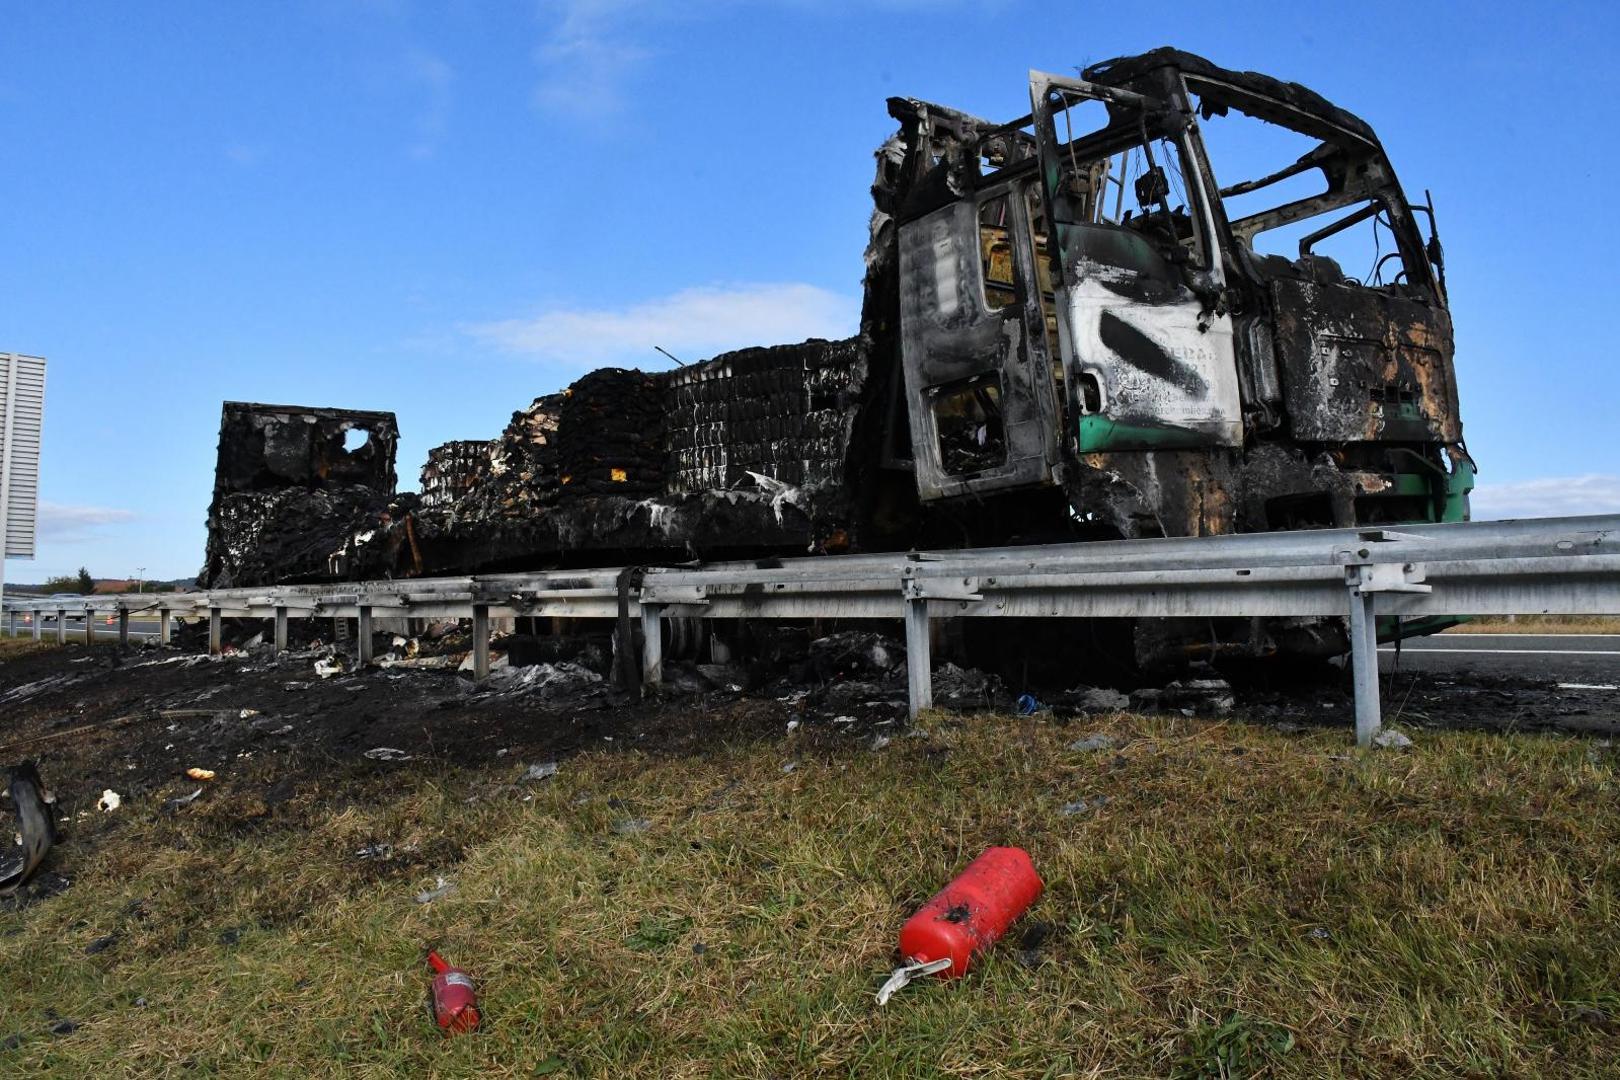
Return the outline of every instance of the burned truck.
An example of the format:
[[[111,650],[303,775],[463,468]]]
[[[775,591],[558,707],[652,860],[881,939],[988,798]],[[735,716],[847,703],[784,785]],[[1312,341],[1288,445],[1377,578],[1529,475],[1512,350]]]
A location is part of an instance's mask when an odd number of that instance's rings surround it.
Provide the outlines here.
[[[902,130],[887,150],[876,190],[880,220],[876,265],[893,303],[881,318],[896,327],[906,438],[888,443],[895,458],[909,449],[918,497],[925,504],[1002,498],[996,527],[1040,531],[1043,520],[1091,537],[1192,536],[1234,532],[1463,519],[1475,471],[1461,439],[1442,254],[1431,205],[1409,202],[1370,126],[1296,83],[1223,69],[1188,53],[1163,49],[1088,67],[1081,78],[1032,73],[1030,114],[998,125],[915,100],[890,101]],[[1286,132],[1305,152],[1259,175],[1218,175],[1211,157],[1244,124]],[[1371,258],[1356,277],[1324,247],[1359,228]]]
[[[395,495],[325,558],[256,578],[360,577],[1316,528],[1465,519],[1475,469],[1461,438],[1443,260],[1432,201],[1409,201],[1370,125],[1298,84],[1220,67],[1186,52],[1164,49],[1087,67],[1078,78],[1032,72],[1029,114],[998,123],[911,98],[888,102],[899,129],[878,151],[860,333],[852,339],[746,349],[667,372],[601,369],[519,411],[496,440],[461,440],[433,452],[420,495]],[[1276,627],[1246,630],[1218,645],[1255,652],[1303,646]],[[1338,652],[1342,637],[1304,631],[1305,648]],[[210,556],[215,577],[246,578]],[[253,547],[211,537],[211,552]]]

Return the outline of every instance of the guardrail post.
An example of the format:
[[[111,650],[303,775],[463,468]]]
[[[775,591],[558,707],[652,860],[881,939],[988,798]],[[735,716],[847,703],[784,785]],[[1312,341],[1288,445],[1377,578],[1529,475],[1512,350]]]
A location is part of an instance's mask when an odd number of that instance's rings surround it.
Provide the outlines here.
[[[216,656],[222,654],[222,612],[218,607],[210,607],[209,612],[209,654]]]
[[[172,635],[170,609],[163,607],[158,609],[158,633],[160,645],[170,645]]]
[[[1377,630],[1374,605],[1376,594],[1362,589],[1359,583],[1352,583],[1348,589],[1349,601],[1349,626],[1355,706],[1355,725],[1357,746],[1364,748],[1370,747],[1372,740],[1381,728],[1381,707],[1377,650]]]
[[[66,636],[66,624],[67,614],[66,609],[59,609],[57,612],[57,640],[59,644],[65,644],[67,639]]]
[[[274,648],[277,653],[288,651],[288,614],[286,606],[277,606],[274,610]]]
[[[369,666],[373,658],[373,629],[372,608],[368,605],[360,605],[358,609],[357,629],[359,665],[363,668]]]
[[[908,678],[908,716],[914,722],[922,710],[932,708],[931,651],[928,599],[908,597],[905,602],[905,632]]]
[[[119,648],[127,648],[129,641],[129,613],[127,608],[119,607],[118,616]]]
[[[40,641],[42,637],[43,612],[37,608],[31,613],[32,629],[32,638],[36,641]]]
[[[660,684],[662,680],[662,626],[661,622],[662,604],[641,604],[643,639],[642,682],[644,686]]]
[[[87,607],[84,612],[85,630],[85,642],[87,646],[93,644],[94,636],[94,617],[92,611]]]
[[[17,613],[16,609],[11,609],[8,613],[8,635],[13,638],[16,638],[17,620]]]
[[[472,639],[473,673],[475,681],[482,681],[488,677],[490,669],[490,643],[489,606],[484,604],[474,604],[472,610]]]

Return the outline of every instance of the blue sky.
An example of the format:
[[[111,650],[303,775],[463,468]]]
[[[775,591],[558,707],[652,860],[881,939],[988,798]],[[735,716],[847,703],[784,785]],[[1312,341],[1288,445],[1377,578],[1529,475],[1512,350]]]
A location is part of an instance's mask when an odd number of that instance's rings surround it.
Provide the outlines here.
[[[39,560],[7,563],[7,580],[33,580],[86,565],[98,576],[181,577],[200,566],[221,400],[241,399],[393,410],[399,415],[401,486],[411,487],[428,447],[449,439],[494,437],[514,409],[601,363],[662,367],[653,342],[689,359],[732,347],[852,332],[858,309],[873,149],[890,131],[884,97],[913,95],[1005,119],[1027,110],[1027,69],[1061,70],[1167,43],[1308,84],[1375,124],[1410,195],[1433,189],[1447,248],[1465,431],[1483,474],[1477,509],[1488,514],[1620,510],[1620,460],[1612,441],[1620,380],[1606,290],[1620,218],[1614,197],[1617,10],[1612,4],[1241,4],[1161,7],[1000,3],[565,0],[541,3],[288,0],[284,3],[38,4],[4,0],[0,27],[0,238],[0,348],[49,358]]]

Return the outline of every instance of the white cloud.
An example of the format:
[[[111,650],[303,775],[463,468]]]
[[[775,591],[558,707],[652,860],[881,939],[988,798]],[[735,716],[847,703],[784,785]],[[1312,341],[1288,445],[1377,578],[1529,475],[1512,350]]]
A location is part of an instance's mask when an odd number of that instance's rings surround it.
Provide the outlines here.
[[[417,158],[432,157],[448,130],[452,101],[453,68],[442,58],[420,49],[411,49],[406,56],[407,70],[411,79],[424,88],[426,100],[416,120],[416,136],[409,148],[410,156]]]
[[[474,325],[464,328],[475,338],[506,350],[570,366],[599,366],[610,361],[636,366],[663,364],[652,347],[661,346],[688,363],[735,348],[793,342],[810,337],[839,338],[856,332],[859,306],[854,298],[802,283],[695,287],[619,309],[550,308],[538,315]]]
[[[37,526],[39,538],[57,543],[76,543],[91,539],[106,526],[133,521],[137,516],[134,512],[122,509],[61,504],[41,500],[39,505]]]
[[[1485,483],[1478,486],[1470,498],[1472,516],[1477,520],[1554,516],[1570,516],[1620,512],[1620,475],[1587,474],[1574,477],[1545,478],[1497,484]]]
[[[534,92],[534,104],[542,110],[576,118],[599,118],[617,111],[623,105],[623,92],[635,69],[652,55],[636,41],[630,15],[651,16],[646,0],[545,0],[541,9],[546,32],[534,55],[541,74]]]

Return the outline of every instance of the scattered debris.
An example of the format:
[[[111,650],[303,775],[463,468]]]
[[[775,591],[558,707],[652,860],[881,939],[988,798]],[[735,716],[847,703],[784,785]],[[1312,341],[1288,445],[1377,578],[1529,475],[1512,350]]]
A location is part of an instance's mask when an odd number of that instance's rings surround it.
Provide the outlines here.
[[[79,1023],[73,1020],[64,1018],[52,1023],[47,1029],[50,1034],[57,1037],[67,1036],[79,1029]]]
[[[364,752],[364,757],[371,760],[391,762],[400,762],[412,760],[412,756],[401,749],[390,747],[377,747]]]
[[[620,820],[614,826],[614,831],[621,835],[632,835],[642,833],[650,829],[652,823],[649,819],[637,818]]]
[[[575,696],[583,692],[599,690],[605,685],[602,676],[583,666],[567,661],[544,663],[523,667],[514,667],[504,663],[496,665],[492,662],[491,676],[479,687],[483,692],[533,694],[546,700]]]
[[[346,667],[342,661],[332,657],[323,657],[315,661],[313,670],[320,678],[325,679],[345,673]]]
[[[1113,689],[1096,687],[1077,687],[1064,694],[1064,703],[1082,712],[1113,712],[1124,711],[1130,707],[1130,698],[1127,694]]]
[[[356,851],[356,857],[362,860],[384,860],[391,857],[393,849],[390,844],[375,842],[366,845]]]
[[[1115,737],[1107,733],[1098,732],[1069,744],[1070,751],[1083,752],[1091,752],[1112,749],[1118,744]]]
[[[1107,796],[1095,796],[1089,800],[1081,798],[1065,804],[1060,809],[1060,813],[1064,816],[1076,816],[1085,813],[1090,810],[1100,809],[1109,801]]]
[[[0,896],[8,896],[14,893],[32,877],[51,849],[60,840],[54,810],[34,762],[26,761],[8,769],[8,793],[17,816],[20,850],[6,852],[0,859]]]
[[[1037,697],[1030,693],[1024,693],[1017,699],[1016,706],[1018,714],[1024,716],[1031,716],[1046,710]]]
[[[96,939],[86,946],[84,951],[85,955],[96,955],[108,949],[118,941],[118,935],[114,933]]]
[[[874,736],[871,745],[871,749],[875,751],[881,751],[890,745],[891,741],[891,737],[885,734],[880,733]]]
[[[195,802],[201,795],[204,789],[200,787],[193,791],[190,795],[171,798],[164,803],[165,810],[178,810]]]
[[[446,897],[456,889],[455,883],[437,875],[434,888],[418,893],[414,898],[417,904],[428,904]]]
[[[781,768],[781,772],[784,774],[791,774],[797,769],[798,763],[795,761],[788,761]]]
[[[198,767],[191,767],[186,770],[186,776],[191,779],[199,781],[211,781],[215,779],[217,774],[214,770],[206,769]]]
[[[1373,736],[1372,743],[1376,748],[1383,749],[1402,750],[1411,748],[1413,744],[1412,739],[1400,731],[1386,727]]]
[[[390,652],[376,661],[378,667],[386,669],[393,668],[416,670],[446,670],[460,666],[463,662],[457,655],[449,654],[429,656],[402,657]]]
[[[1019,961],[1022,966],[1031,969],[1038,967],[1042,961],[1041,948],[1053,931],[1052,924],[1035,919],[1027,927],[1021,937],[1019,944]]]
[[[536,782],[548,779],[557,775],[560,769],[556,762],[546,762],[528,766],[521,779],[526,782]]]
[[[491,651],[489,655],[488,669],[492,676],[496,673],[510,668],[510,662],[506,654],[501,652]],[[456,668],[459,673],[473,673],[475,665],[475,658],[470,651]]]
[[[976,669],[962,667],[947,661],[934,670],[933,677],[933,691],[936,705],[953,707],[990,708],[1006,703],[1007,696],[1000,679]]]
[[[1132,692],[1128,701],[1134,710],[1150,712],[1179,712],[1187,716],[1219,716],[1230,712],[1235,704],[1235,697],[1228,681],[1218,678],[1196,678],[1174,681],[1161,688],[1140,689]]]
[[[121,804],[122,798],[117,792],[111,789],[105,789],[96,804],[98,810],[108,812],[118,809]]]

